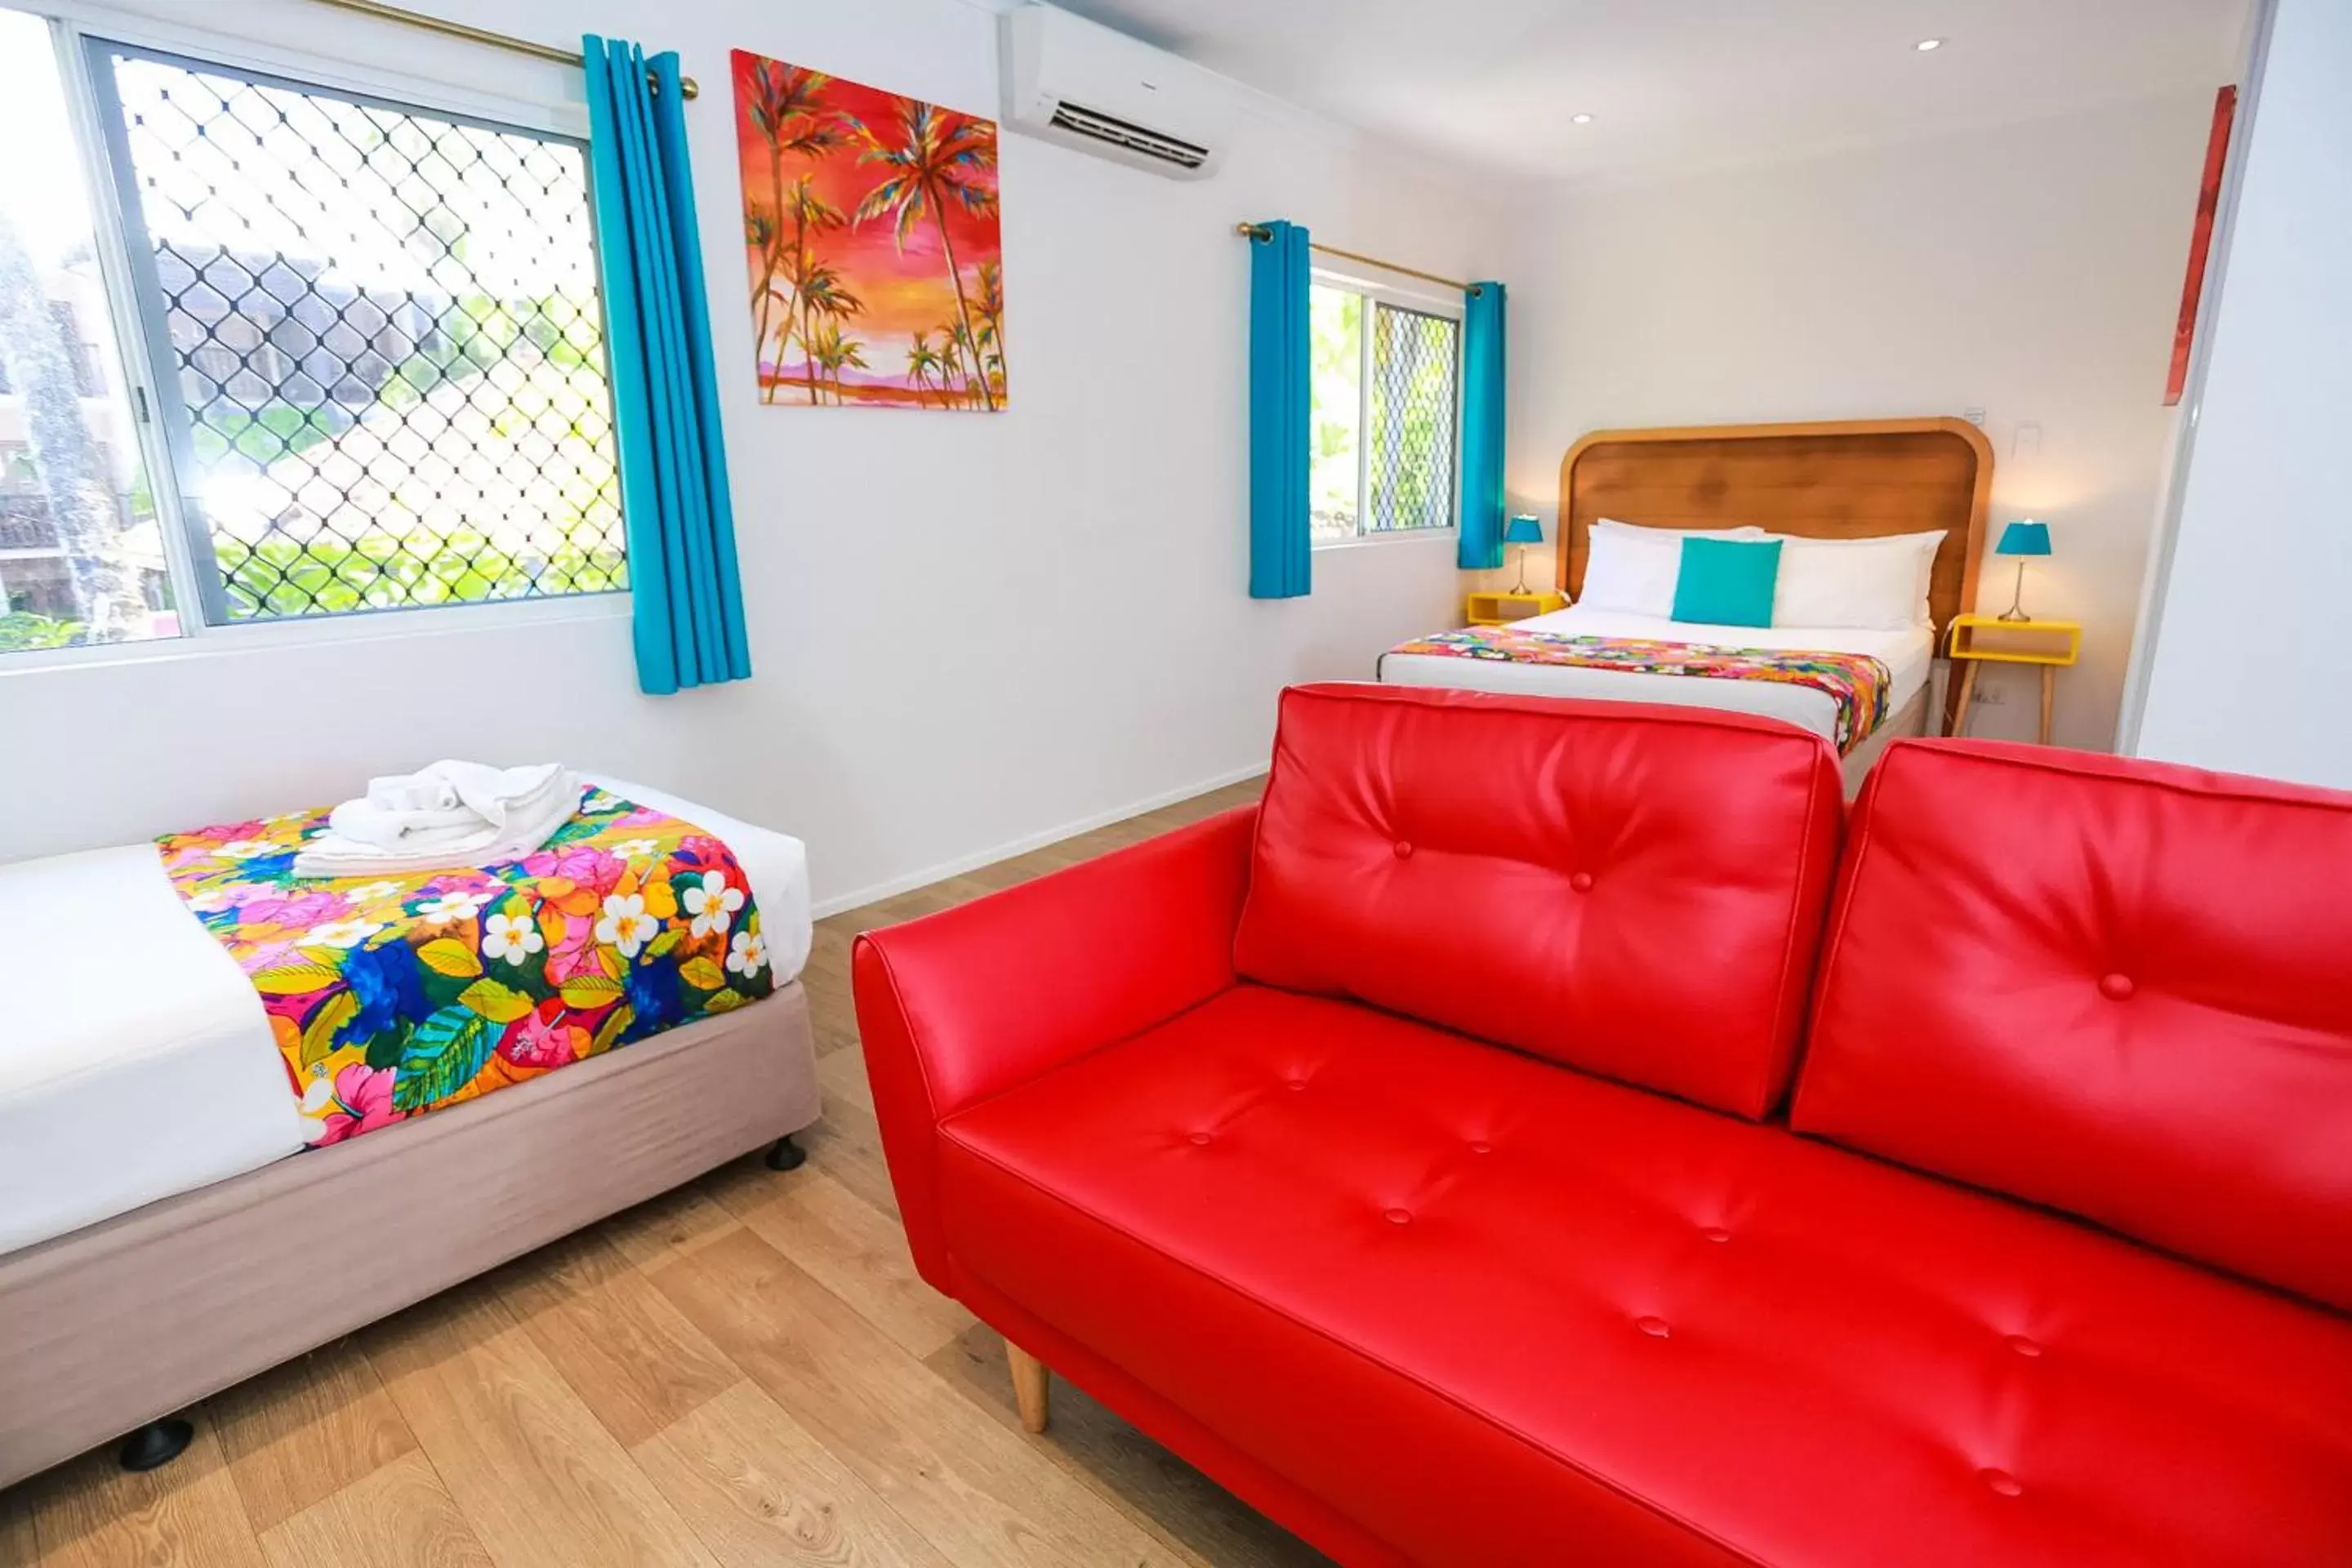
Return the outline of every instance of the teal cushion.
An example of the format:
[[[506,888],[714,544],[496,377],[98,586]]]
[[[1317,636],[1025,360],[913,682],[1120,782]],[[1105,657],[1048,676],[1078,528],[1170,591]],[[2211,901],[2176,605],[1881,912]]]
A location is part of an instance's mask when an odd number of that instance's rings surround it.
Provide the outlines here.
[[[1691,538],[1682,541],[1680,563],[1671,616],[1674,621],[1760,627],[1770,626],[1781,541],[1756,542]]]

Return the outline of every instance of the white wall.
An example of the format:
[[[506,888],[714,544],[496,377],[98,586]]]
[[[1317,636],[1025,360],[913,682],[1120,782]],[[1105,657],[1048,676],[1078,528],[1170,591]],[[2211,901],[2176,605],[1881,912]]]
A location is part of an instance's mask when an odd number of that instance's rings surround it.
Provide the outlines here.
[[[2052,523],[2056,555],[2028,570],[2028,609],[2085,623],[2084,663],[2059,678],[2057,739],[2078,747],[2111,747],[2168,424],[2162,394],[2212,100],[2200,91],[2088,114],[1646,186],[1543,194],[1507,252],[1513,310],[1511,482],[1514,508],[1554,518],[1559,458],[1577,436],[1600,427],[1986,413],[1997,464],[1990,536],[2009,518],[2033,514]],[[2030,671],[1995,670],[1979,687],[2006,701],[1971,719],[1971,733],[2031,738],[2036,717]],[[1979,608],[2007,606],[2014,566],[1986,561]],[[2019,425],[2040,425],[2039,456],[2016,455]]]
[[[737,46],[993,117],[994,16],[956,0],[476,0],[459,9],[471,24],[558,42],[592,29],[681,51],[706,92],[689,110],[756,679],[661,700],[635,695],[625,622],[603,612],[516,625],[292,643],[0,676],[0,859],[94,845],[342,795],[365,776],[446,755],[563,759],[672,789],[806,838],[819,900],[837,903],[1255,770],[1266,755],[1275,691],[1299,678],[1366,676],[1378,651],[1457,613],[1451,538],[1318,552],[1311,599],[1263,604],[1245,597],[1245,251],[1236,219],[1289,216],[1339,242],[1460,276],[1487,273],[1476,237],[1486,213],[1466,181],[1408,165],[1361,138],[1236,88],[1230,161],[1213,181],[1180,184],[1010,134],[1001,149],[1011,408],[1002,416],[760,406],[752,383],[726,53]],[[252,0],[219,23],[299,41],[327,26],[343,48],[436,80],[531,82],[577,97],[577,76],[285,2]]]
[[[2134,749],[2137,754],[2340,787],[2352,780],[2352,510],[2341,452],[2352,426],[2352,10],[2337,0],[2279,0],[2241,146],[2241,183],[2214,301],[2170,562],[2151,599],[2144,710]]]

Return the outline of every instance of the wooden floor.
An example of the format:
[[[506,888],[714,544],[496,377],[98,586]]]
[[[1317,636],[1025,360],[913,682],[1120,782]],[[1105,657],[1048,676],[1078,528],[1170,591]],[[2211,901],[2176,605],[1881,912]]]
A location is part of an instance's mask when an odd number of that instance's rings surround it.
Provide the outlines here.
[[[1323,1560],[1067,1385],[1056,1384],[1051,1432],[1022,1434],[998,1337],[916,1279],[879,1148],[847,984],[849,942],[857,931],[944,908],[1251,798],[1252,782],[819,923],[808,973],[826,1104],[803,1170],[778,1175],[749,1158],[205,1403],[191,1451],[152,1476],[129,1476],[95,1453],[0,1495],[0,1563],[55,1565],[498,1568],[810,1564],[1103,1568],[1318,1563]]]

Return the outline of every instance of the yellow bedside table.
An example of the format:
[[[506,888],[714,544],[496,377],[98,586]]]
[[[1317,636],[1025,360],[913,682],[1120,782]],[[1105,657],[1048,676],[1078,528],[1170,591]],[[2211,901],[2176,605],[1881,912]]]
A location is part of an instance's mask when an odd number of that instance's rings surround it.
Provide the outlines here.
[[[1504,591],[1489,593],[1472,593],[1467,597],[1465,615],[1470,625],[1501,625],[1566,608],[1569,602],[1564,595],[1556,593]]]
[[[1966,614],[1954,617],[1949,626],[1948,657],[1953,660],[1958,683],[1957,700],[1948,705],[1951,716],[1945,732],[1953,736],[1963,732],[1980,663],[1990,662],[2032,665],[2041,667],[2040,742],[2052,743],[2056,669],[2072,666],[2078,660],[2082,629],[2078,622],[2043,619],[2003,620],[1994,616]],[[1981,639],[1987,633],[1995,635],[1990,642]]]

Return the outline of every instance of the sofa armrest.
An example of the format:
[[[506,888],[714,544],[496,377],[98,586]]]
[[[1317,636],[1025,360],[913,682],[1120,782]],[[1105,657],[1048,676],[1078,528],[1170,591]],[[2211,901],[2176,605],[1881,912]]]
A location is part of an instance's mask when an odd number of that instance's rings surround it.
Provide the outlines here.
[[[854,997],[886,1154],[916,1263],[927,1281],[953,1293],[934,1189],[934,1142],[940,1124],[958,1111],[1184,1011],[1234,984],[1233,941],[1246,888],[1256,808],[1246,806],[934,915],[860,935],[853,950]]]

